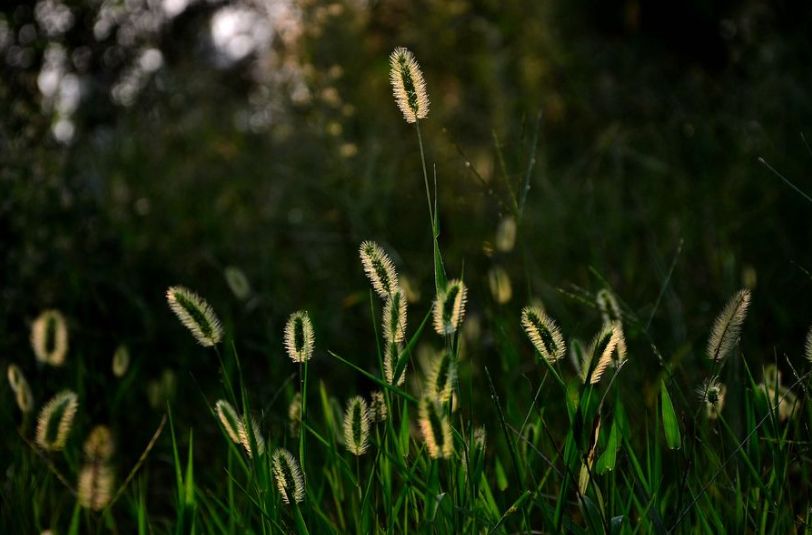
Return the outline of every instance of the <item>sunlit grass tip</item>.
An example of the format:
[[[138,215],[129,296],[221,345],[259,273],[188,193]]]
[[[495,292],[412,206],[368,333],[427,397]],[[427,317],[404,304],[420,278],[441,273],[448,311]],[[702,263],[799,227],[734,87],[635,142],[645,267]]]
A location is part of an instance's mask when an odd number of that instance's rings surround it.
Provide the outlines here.
[[[306,311],[298,311],[290,315],[284,330],[284,344],[289,357],[295,362],[299,363],[303,363],[307,361],[312,357],[315,343],[313,326],[308,314]]]
[[[427,390],[426,394],[435,400],[441,403],[445,403],[450,400],[453,392],[457,377],[457,367],[451,352],[444,351],[435,358],[431,365],[427,380]]]
[[[383,391],[378,390],[372,392],[370,395],[369,409],[370,415],[370,420],[374,422],[383,422],[387,420],[388,416],[388,409]]]
[[[458,279],[454,279],[448,281],[445,289],[440,291],[437,296],[434,304],[433,313],[433,325],[436,333],[442,335],[449,335],[455,333],[464,319],[467,296],[467,289],[464,283]]]
[[[358,456],[362,455],[367,451],[369,443],[369,438],[370,416],[367,403],[361,396],[355,396],[349,400],[344,416],[343,423],[343,430],[345,445],[348,450],[354,455]]]
[[[726,395],[726,386],[718,381],[718,377],[711,377],[703,382],[696,390],[701,402],[704,403],[708,419],[714,420],[718,418],[723,409]]]
[[[31,345],[36,358],[40,362],[54,366],[60,366],[64,364],[68,349],[68,330],[66,320],[62,313],[57,310],[45,310],[34,320],[31,330]]]
[[[298,436],[302,419],[302,397],[301,392],[296,392],[293,397],[288,407],[288,416],[290,432],[292,436]]]
[[[383,325],[384,339],[389,343],[401,343],[405,340],[407,319],[407,300],[403,291],[398,289],[391,293],[386,301],[383,311]]]
[[[527,306],[522,310],[521,317],[521,323],[528,337],[538,352],[545,360],[551,364],[555,363],[563,357],[566,351],[566,347],[563,337],[559,328],[555,321],[540,308],[535,306]]]
[[[215,413],[223,428],[230,439],[235,443],[241,443],[241,437],[242,421],[233,407],[228,401],[220,399],[215,404]]]
[[[500,266],[496,266],[489,271],[488,276],[489,287],[495,302],[499,304],[506,304],[512,299],[512,287],[510,278],[506,270]]]
[[[812,362],[812,329],[811,327],[806,337],[805,350],[805,357],[808,361]]]
[[[97,425],[90,432],[84,442],[83,449],[86,459],[92,462],[106,462],[110,460],[115,450],[115,446],[111,430],[106,425]]]
[[[592,341],[589,351],[590,355],[590,365],[594,364],[590,380],[591,384],[595,384],[599,382],[608,368],[614,364],[622,362],[625,358],[625,355],[618,354],[617,360],[613,359],[613,355],[620,352],[618,351],[619,347],[625,347],[622,328],[618,322],[611,322],[613,323],[604,324],[601,330]]]
[[[395,374],[397,371],[398,359],[403,351],[403,347],[399,344],[395,343],[387,343],[384,352],[384,374],[386,382],[391,385],[401,386],[405,383],[406,369],[405,365],[396,378]]]
[[[399,288],[398,276],[392,261],[380,245],[372,241],[363,241],[360,246],[359,253],[363,268],[375,291],[381,298],[386,299]]]
[[[446,413],[441,405],[428,397],[423,397],[420,402],[419,409],[419,426],[430,457],[433,458],[448,458],[452,456],[454,450],[452,433],[450,423]]]
[[[283,448],[279,448],[274,451],[272,457],[272,469],[278,490],[284,503],[289,504],[293,501],[300,504],[304,499],[305,493],[305,483],[301,470],[297,461],[289,451]]]
[[[256,445],[256,450],[261,457],[265,452],[265,442],[257,420],[253,416],[249,417],[244,415],[239,428],[239,440],[249,457],[253,457],[254,449]]]
[[[728,302],[715,321],[708,342],[706,352],[709,359],[718,362],[725,358],[735,347],[739,340],[742,325],[745,320],[751,296],[750,289],[741,289]]]
[[[390,54],[390,80],[396,102],[407,123],[414,123],[419,119],[424,119],[428,114],[430,105],[424,78],[418,63],[410,50],[399,46]]]
[[[114,353],[112,361],[112,371],[115,377],[120,378],[124,376],[129,368],[130,356],[129,348],[126,345],[122,344],[117,347]]]
[[[114,476],[112,469],[106,463],[101,463],[89,462],[83,466],[79,474],[78,481],[77,498],[80,506],[95,511],[101,511],[108,505],[113,496]]]
[[[609,289],[603,288],[596,293],[596,303],[601,313],[604,323],[618,322],[622,321],[622,313],[615,296]]]
[[[10,364],[7,369],[7,378],[11,389],[15,396],[15,400],[20,411],[24,413],[30,413],[33,409],[33,396],[29,385],[21,369],[15,364]]]
[[[223,336],[223,329],[220,321],[212,308],[204,299],[194,292],[182,286],[173,286],[166,291],[166,298],[171,309],[176,315],[184,326],[187,327],[200,345],[207,347],[212,347],[221,341]]]
[[[243,271],[239,268],[234,266],[227,266],[224,271],[224,275],[227,283],[230,289],[236,298],[243,301],[249,298],[252,292],[251,286],[247,277]]]
[[[63,449],[73,425],[78,406],[78,398],[76,394],[68,389],[57,394],[47,402],[40,412],[38,419],[35,439],[38,446],[47,451],[57,451]]]

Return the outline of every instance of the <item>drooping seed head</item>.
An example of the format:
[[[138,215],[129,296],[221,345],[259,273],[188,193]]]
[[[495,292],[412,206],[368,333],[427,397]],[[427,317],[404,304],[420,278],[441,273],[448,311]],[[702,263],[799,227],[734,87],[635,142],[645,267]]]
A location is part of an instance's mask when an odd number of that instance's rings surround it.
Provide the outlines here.
[[[596,303],[601,313],[604,323],[618,322],[622,321],[622,314],[616,298],[612,292],[608,289],[604,288],[599,291],[596,295]]]
[[[381,390],[371,392],[369,406],[370,420],[374,422],[383,422],[387,420],[388,416],[388,406],[387,408],[385,397]]]
[[[431,458],[450,458],[454,450],[451,428],[447,415],[440,404],[427,397],[422,397],[419,407],[419,426],[429,454]]]
[[[512,288],[510,278],[507,272],[501,267],[494,267],[488,274],[489,287],[494,300],[499,304],[504,304],[510,301],[512,297]]]
[[[33,321],[31,332],[31,345],[37,361],[54,366],[63,366],[68,350],[68,334],[67,323],[62,313],[56,310],[45,310]]]
[[[553,364],[563,357],[566,351],[565,343],[559,328],[554,320],[547,315],[542,309],[534,306],[529,306],[522,309],[521,322],[523,327],[528,337],[541,356],[549,363]]]
[[[55,395],[52,399],[48,401],[39,414],[36,432],[36,442],[38,446],[47,451],[57,451],[63,449],[71,429],[78,406],[78,398],[76,394],[68,389]]]
[[[91,431],[85,441],[83,448],[86,458],[90,462],[107,462],[112,457],[115,447],[111,431],[107,426],[101,425],[97,425]]]
[[[387,384],[400,386],[405,383],[406,367],[404,364],[402,371],[398,374],[397,378],[394,377],[399,363],[399,358],[407,359],[407,355],[403,354],[403,348],[400,344],[394,343],[387,343],[384,352],[384,373]]]
[[[272,455],[272,468],[277,487],[282,499],[286,504],[290,504],[292,499],[295,503],[300,503],[304,500],[305,492],[305,483],[298,463],[291,453],[287,450],[283,448],[277,448]]]
[[[113,356],[112,363],[112,370],[115,377],[120,378],[124,376],[128,369],[130,361],[130,353],[128,347],[122,344],[118,346]]]
[[[590,349],[590,363],[595,363],[591,376],[590,384],[597,384],[601,379],[608,368],[615,363],[612,357],[617,351],[618,345],[623,336],[621,327],[619,323],[615,322],[616,323],[604,324],[601,330],[593,340]],[[617,362],[622,361],[619,357]]]
[[[389,343],[401,343],[405,340],[407,317],[407,301],[403,291],[398,288],[387,298],[383,311],[383,323],[384,339]]]
[[[79,474],[77,489],[77,496],[80,506],[95,511],[101,511],[108,505],[113,495],[114,475],[112,470],[106,463],[101,463],[89,462],[83,466]]]
[[[370,420],[369,411],[366,401],[361,396],[355,396],[349,400],[344,416],[343,425],[343,429],[345,444],[348,450],[354,455],[359,456],[364,454],[368,448]]]
[[[457,366],[450,352],[444,351],[433,360],[427,379],[427,395],[437,402],[444,403],[448,402],[451,398],[457,378]]]
[[[261,457],[265,452],[265,441],[257,421],[252,415],[250,418],[244,415],[239,428],[239,440],[249,457],[253,457],[254,446],[256,446],[256,450]]]
[[[394,50],[390,56],[390,80],[396,102],[407,123],[414,123],[419,119],[424,119],[429,111],[429,99],[427,94],[426,85],[422,72],[413,54],[407,48],[399,47]]]
[[[222,325],[210,305],[200,296],[187,288],[180,286],[173,286],[167,290],[166,295],[169,306],[183,324],[192,334],[200,345],[211,348],[222,340],[223,332]]]
[[[372,241],[363,241],[360,247],[360,256],[363,268],[375,291],[381,298],[386,299],[395,291],[399,288],[398,276],[393,263],[382,247]]]
[[[709,339],[706,352],[709,359],[718,362],[728,355],[736,346],[740,337],[741,327],[746,317],[751,295],[749,289],[742,289],[733,296],[716,319]]]
[[[314,349],[314,332],[312,324],[307,311],[298,311],[290,315],[284,330],[284,342],[289,357],[295,362],[300,363],[304,363],[312,357]]]
[[[215,404],[215,412],[224,430],[233,443],[241,443],[242,430],[242,421],[233,407],[228,401],[220,399]]]
[[[437,295],[434,305],[433,312],[433,322],[435,331],[441,335],[449,335],[455,333],[462,322],[464,318],[467,295],[467,289],[464,283],[458,279],[448,281],[446,288]]]
[[[703,382],[696,390],[701,402],[704,403],[707,417],[713,420],[717,419],[723,410],[726,393],[726,386],[718,381],[718,377],[711,377]]]
[[[227,266],[224,271],[224,276],[229,287],[236,298],[242,301],[246,300],[252,294],[251,286],[246,275],[240,268],[233,266]]]

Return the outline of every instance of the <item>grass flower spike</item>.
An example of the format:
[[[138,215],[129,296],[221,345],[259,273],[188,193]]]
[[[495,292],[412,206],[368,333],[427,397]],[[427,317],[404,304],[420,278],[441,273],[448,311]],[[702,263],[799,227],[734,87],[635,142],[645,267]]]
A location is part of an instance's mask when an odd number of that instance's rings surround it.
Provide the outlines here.
[[[235,443],[241,443],[242,423],[237,413],[231,404],[225,400],[220,399],[215,404],[215,412],[228,437]]]
[[[386,345],[384,357],[384,373],[387,384],[400,386],[404,384],[405,378],[406,367],[404,367],[396,379],[395,375],[398,363],[398,359],[403,350],[402,345],[395,343],[387,343]]]
[[[388,409],[384,395],[382,391],[378,390],[371,393],[369,405],[370,420],[374,422],[383,422],[387,420],[388,416]]]
[[[548,362],[552,364],[562,358],[566,351],[565,343],[562,335],[556,323],[541,308],[534,306],[529,306],[522,309],[521,319],[521,323],[527,335],[540,355]]]
[[[249,457],[253,457],[254,445],[260,456],[265,453],[265,441],[260,430],[258,422],[254,417],[250,417],[250,422],[248,416],[244,416],[239,427],[239,440]],[[250,429],[251,434],[248,433]]]
[[[438,294],[434,304],[433,315],[433,322],[435,331],[441,335],[449,335],[455,333],[464,318],[467,295],[467,289],[464,283],[458,279],[448,281],[446,288]]]
[[[489,287],[494,300],[499,304],[505,304],[511,300],[512,296],[512,289],[510,277],[503,267],[496,267],[491,269],[488,275]]]
[[[429,111],[429,101],[426,88],[426,84],[419,66],[413,54],[407,48],[399,47],[394,50],[390,56],[390,80],[396,102],[407,123],[414,123],[419,119],[424,119]]]
[[[292,500],[296,503],[300,503],[304,500],[305,492],[305,483],[298,463],[291,453],[287,449],[280,448],[275,450],[272,456],[272,468],[277,487],[285,504],[290,504]]]
[[[39,415],[36,432],[36,442],[43,450],[56,451],[63,449],[71,429],[78,406],[78,397],[74,392],[66,390],[57,394],[44,406]]]
[[[211,307],[205,300],[192,291],[182,286],[173,286],[167,290],[166,295],[169,306],[179,319],[183,325],[189,329],[199,344],[205,347],[212,347],[222,340],[223,332],[222,325]]]
[[[427,379],[428,396],[438,402],[443,403],[448,402],[451,398],[457,374],[457,368],[452,356],[448,351],[445,351],[435,359],[431,366],[430,372]]]
[[[250,297],[252,292],[251,286],[245,273],[240,269],[234,266],[227,266],[224,271],[225,278],[228,285],[235,297],[243,302]]]
[[[808,361],[812,362],[812,329],[811,327],[806,337],[805,350],[805,357]]]
[[[377,243],[370,241],[363,241],[360,247],[360,256],[363,268],[373,287],[376,292],[381,298],[386,299],[399,288],[398,276],[392,261],[382,248]]]
[[[101,425],[97,425],[91,431],[85,441],[83,448],[84,453],[88,461],[97,462],[105,462],[109,461],[113,454],[115,448],[111,430],[107,426]]]
[[[84,465],[79,473],[77,495],[78,501],[81,507],[97,511],[103,510],[109,503],[113,495],[114,476],[112,470],[107,464],[90,462]]]
[[[58,310],[46,310],[41,313],[32,324],[31,335],[31,343],[35,356],[38,361],[54,366],[63,366],[68,350],[68,334],[67,323],[63,315]]]
[[[33,396],[29,384],[21,370],[16,364],[10,364],[7,369],[7,376],[10,387],[15,395],[15,400],[20,411],[24,413],[32,412],[33,406]]]
[[[407,300],[403,291],[398,288],[388,298],[385,304],[383,312],[383,325],[384,339],[389,343],[401,343],[405,340],[407,315]]]
[[[450,423],[446,414],[441,405],[428,397],[423,397],[419,406],[419,424],[422,435],[426,444],[427,450],[431,458],[449,458],[453,453],[453,440]]]
[[[595,363],[591,376],[590,384],[595,384],[599,382],[608,368],[615,363],[612,357],[616,352],[619,353],[618,347],[625,347],[625,342],[621,343],[624,335],[619,323],[615,322],[609,324],[605,324],[590,346],[590,363]],[[625,355],[618,355],[617,361],[621,362],[625,359]]]
[[[705,404],[707,418],[713,420],[717,419],[723,410],[726,393],[726,386],[720,383],[716,377],[712,377],[704,382],[697,390],[701,402]]]
[[[708,343],[706,352],[709,359],[717,362],[721,360],[734,349],[739,339],[741,328],[746,316],[750,300],[750,292],[747,288],[736,293],[726,305],[715,321]]]
[[[124,376],[128,369],[130,361],[130,355],[128,347],[122,344],[116,350],[113,356],[112,363],[112,370],[115,377],[120,378]]]
[[[604,323],[609,323],[622,320],[622,314],[617,301],[613,293],[605,288],[599,291],[596,295],[596,303],[601,313]]]
[[[361,396],[357,396],[349,400],[345,413],[343,423],[343,431],[346,448],[354,455],[359,456],[364,454],[368,448],[370,420],[369,410],[366,402]]]
[[[289,357],[295,362],[300,363],[304,363],[312,357],[314,348],[314,333],[311,321],[306,311],[298,311],[290,315],[284,330],[284,342]]]

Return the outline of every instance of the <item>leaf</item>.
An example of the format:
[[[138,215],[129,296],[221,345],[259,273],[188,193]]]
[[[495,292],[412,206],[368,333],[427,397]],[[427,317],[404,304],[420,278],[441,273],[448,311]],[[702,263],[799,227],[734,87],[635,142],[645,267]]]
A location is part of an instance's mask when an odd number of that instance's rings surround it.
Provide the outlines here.
[[[599,458],[597,463],[596,470],[597,474],[602,474],[615,468],[617,452],[620,446],[620,433],[617,418],[615,418],[612,423],[610,434],[606,448]]]
[[[661,395],[662,417],[663,424],[667,447],[673,450],[681,448],[681,435],[677,418],[669,393],[664,382],[661,385]]]

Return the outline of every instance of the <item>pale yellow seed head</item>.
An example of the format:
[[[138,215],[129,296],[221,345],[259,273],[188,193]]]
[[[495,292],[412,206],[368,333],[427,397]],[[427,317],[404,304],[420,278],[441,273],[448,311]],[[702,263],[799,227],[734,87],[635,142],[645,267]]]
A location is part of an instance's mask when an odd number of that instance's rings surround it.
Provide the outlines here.
[[[718,381],[717,377],[710,377],[700,386],[696,390],[701,402],[704,403],[706,415],[710,420],[714,420],[719,417],[724,407],[726,392],[726,386]]]
[[[467,296],[467,289],[464,283],[458,279],[454,279],[447,282],[446,288],[439,293],[436,298],[433,309],[433,324],[436,333],[442,335],[450,335],[455,333],[464,319]]]
[[[217,417],[226,433],[233,443],[241,443],[241,430],[243,426],[242,421],[233,407],[228,401],[220,399],[215,404],[215,412]]]
[[[95,511],[101,511],[108,505],[113,496],[114,476],[112,469],[107,465],[103,463],[95,463],[91,462],[84,465],[79,474],[77,489],[77,496],[80,506]]]
[[[407,301],[403,291],[398,288],[388,296],[383,311],[383,325],[384,339],[389,343],[401,343],[405,340],[407,319]]]
[[[394,50],[390,56],[390,79],[396,103],[407,123],[414,123],[419,119],[424,119],[428,114],[430,105],[425,82],[420,68],[413,54],[407,48],[399,47]]]
[[[457,367],[452,355],[449,352],[445,351],[434,359],[430,367],[430,371],[427,378],[426,389],[426,395],[438,402],[445,403],[450,400],[456,383],[457,373]]]
[[[305,482],[298,463],[291,453],[287,450],[283,448],[277,448],[272,455],[272,469],[278,490],[284,503],[289,504],[293,501],[300,504],[304,499],[305,495]]]
[[[399,288],[399,283],[398,276],[392,261],[380,245],[371,241],[363,241],[360,246],[359,253],[363,268],[375,291],[383,299],[387,299],[389,295]]]
[[[370,421],[369,410],[366,402],[361,396],[355,396],[349,400],[344,416],[343,423],[343,430],[345,445],[352,454],[358,456],[363,455],[367,450],[369,443],[369,433]]]
[[[388,409],[383,391],[373,391],[370,396],[369,410],[371,422],[383,422],[387,420],[388,416]]]
[[[166,297],[171,310],[175,313],[181,322],[192,334],[199,344],[205,347],[212,347],[221,341],[223,336],[222,325],[211,307],[204,299],[194,292],[182,286],[173,286],[167,290]]]
[[[419,426],[430,457],[433,458],[448,458],[452,456],[454,449],[451,428],[447,415],[442,406],[427,397],[421,399],[419,407]]]
[[[384,374],[387,384],[401,386],[405,383],[406,368],[405,364],[402,370],[398,375],[396,379],[395,376],[398,363],[398,359],[403,351],[403,347],[399,344],[395,343],[387,343],[384,352]]]
[[[618,322],[609,324],[605,324],[590,346],[589,352],[591,356],[590,362],[596,362],[591,378],[591,384],[596,384],[601,380],[607,369],[615,363],[612,357],[616,352],[620,341],[622,337],[622,330]]]
[[[609,323],[622,320],[622,314],[616,298],[610,290],[603,288],[596,295],[596,303],[601,313],[604,323]]]
[[[112,361],[112,370],[115,377],[120,378],[124,376],[128,369],[130,361],[130,353],[128,347],[122,344],[118,346],[118,347],[114,353]]]
[[[243,416],[239,430],[239,440],[249,457],[253,457],[254,445],[256,446],[256,450],[261,457],[265,452],[265,442],[257,420],[252,416],[250,418]],[[253,435],[253,444],[252,442],[251,435]]]
[[[93,462],[107,462],[112,457],[115,447],[111,431],[107,426],[101,425],[97,425],[91,431],[85,441],[83,448],[87,460]]]
[[[306,311],[298,311],[290,315],[284,330],[284,343],[289,357],[296,363],[303,363],[307,361],[312,357],[315,343],[313,326],[308,314]]]
[[[63,449],[73,425],[78,406],[78,397],[73,391],[65,390],[55,395],[42,409],[38,418],[36,433],[36,442],[38,446],[47,451],[57,451]]]
[[[495,243],[496,249],[501,252],[509,252],[514,249],[517,229],[516,221],[513,216],[508,216],[501,220],[497,229]]]
[[[535,306],[527,306],[522,310],[521,317],[521,323],[528,337],[538,352],[545,360],[551,364],[555,363],[563,357],[566,351],[565,342],[558,326],[555,321],[540,308]]]
[[[33,322],[31,330],[31,345],[37,361],[54,366],[60,366],[64,364],[68,349],[68,334],[67,323],[62,313],[56,310],[45,310]]]
[[[501,267],[497,266],[490,270],[488,277],[490,291],[497,304],[506,304],[512,299],[512,289],[510,277],[506,271]]]
[[[719,362],[732,351],[738,343],[742,325],[745,320],[750,301],[751,294],[749,289],[742,289],[733,296],[716,319],[709,339],[706,352],[709,359]]]
[[[236,298],[242,301],[246,300],[251,296],[252,292],[251,286],[245,273],[239,268],[235,266],[227,266],[224,271],[224,275],[228,286]]]

